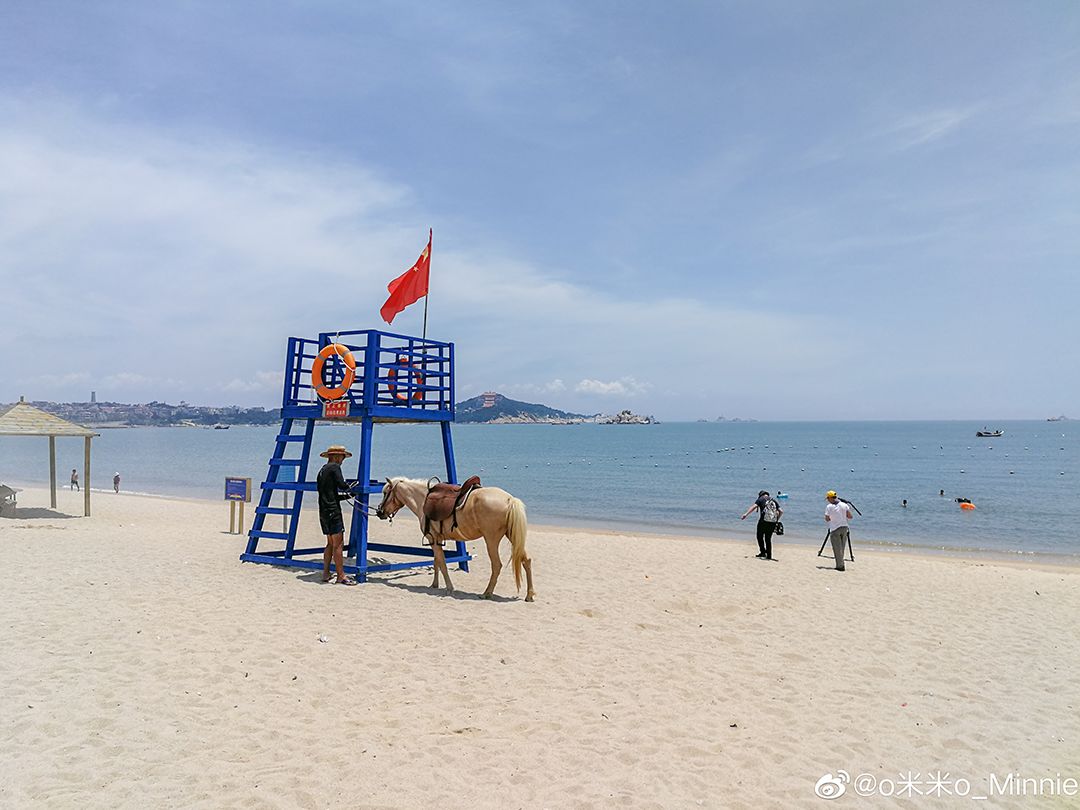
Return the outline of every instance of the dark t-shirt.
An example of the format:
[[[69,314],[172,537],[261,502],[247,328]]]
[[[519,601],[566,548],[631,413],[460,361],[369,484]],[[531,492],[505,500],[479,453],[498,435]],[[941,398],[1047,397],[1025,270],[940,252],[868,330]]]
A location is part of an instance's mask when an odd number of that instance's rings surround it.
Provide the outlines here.
[[[328,462],[320,470],[317,477],[317,486],[320,515],[324,516],[341,515],[340,501],[350,496],[349,488],[344,478],[339,464]]]

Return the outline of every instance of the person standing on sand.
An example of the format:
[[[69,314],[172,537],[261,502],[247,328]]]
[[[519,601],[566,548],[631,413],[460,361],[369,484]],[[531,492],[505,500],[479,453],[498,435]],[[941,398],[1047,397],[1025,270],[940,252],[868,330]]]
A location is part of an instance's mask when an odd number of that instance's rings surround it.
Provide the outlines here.
[[[118,494],[120,486],[120,475],[118,471],[114,473],[113,480],[114,492]]]
[[[74,491],[80,491],[80,488],[77,470],[73,469],[71,473],[70,482],[70,489]]]
[[[827,504],[824,517],[829,529],[828,536],[832,545],[837,571],[845,571],[845,550],[849,540],[849,528],[848,523],[852,518],[852,514],[847,504],[839,499],[835,491],[830,490],[826,494]]]
[[[776,500],[770,497],[767,491],[761,490],[757,499],[739,519],[744,520],[754,511],[758,509],[759,517],[756,531],[759,553],[755,558],[773,560],[771,540],[777,524],[783,512]]]
[[[319,455],[328,460],[317,475],[317,488],[321,528],[327,539],[326,546],[324,551],[323,582],[329,582],[331,578],[330,568],[332,560],[336,569],[336,584],[355,585],[355,581],[346,577],[343,567],[343,541],[344,525],[340,502],[352,495],[351,491],[342,474],[340,465],[342,461],[353,455],[342,445],[333,445]]]

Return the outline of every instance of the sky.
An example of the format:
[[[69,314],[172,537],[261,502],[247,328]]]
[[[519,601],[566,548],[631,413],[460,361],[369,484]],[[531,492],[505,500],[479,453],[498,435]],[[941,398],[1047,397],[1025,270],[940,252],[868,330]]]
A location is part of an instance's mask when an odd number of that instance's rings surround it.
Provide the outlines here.
[[[412,264],[434,229],[428,334],[456,344],[458,399],[489,390],[583,414],[631,409],[663,419],[1008,419],[1080,414],[1080,317],[1080,4],[1073,2],[475,2],[65,2],[5,0],[0,15],[0,399],[150,401],[277,406],[287,337],[369,327],[420,335],[422,302],[386,325],[378,318],[388,282]]]

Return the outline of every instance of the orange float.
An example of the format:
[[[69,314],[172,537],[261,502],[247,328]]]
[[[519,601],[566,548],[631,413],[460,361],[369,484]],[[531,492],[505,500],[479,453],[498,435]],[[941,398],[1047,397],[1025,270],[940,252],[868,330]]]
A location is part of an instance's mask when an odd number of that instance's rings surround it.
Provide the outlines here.
[[[972,503],[968,502],[960,503],[960,508],[963,510],[975,510],[976,506]]]
[[[322,349],[313,362],[311,371],[314,390],[322,398],[328,400],[336,400],[343,397],[354,382],[356,363],[351,351],[344,344],[332,343]],[[335,355],[339,357],[345,366],[345,373],[342,381],[337,387],[331,388],[324,383],[323,372],[326,360]]]
[[[395,366],[388,370],[388,389],[393,394],[394,398],[400,401],[407,401],[408,397],[406,393],[398,391],[398,386],[396,382],[398,375],[398,370]],[[408,357],[404,356],[400,356],[396,359],[399,364],[413,369],[411,374],[416,384],[423,385],[425,380],[424,375],[411,364]],[[421,400],[423,397],[423,391],[415,391],[412,395],[413,400]]]

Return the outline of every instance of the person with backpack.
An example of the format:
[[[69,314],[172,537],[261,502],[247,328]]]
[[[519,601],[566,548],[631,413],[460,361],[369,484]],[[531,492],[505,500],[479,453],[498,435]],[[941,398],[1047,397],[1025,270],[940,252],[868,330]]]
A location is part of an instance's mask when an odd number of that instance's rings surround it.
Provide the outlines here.
[[[740,519],[744,520],[756,509],[759,513],[759,520],[757,526],[756,533],[759,550],[758,559],[773,560],[772,551],[772,537],[783,512],[776,500],[771,497],[769,492],[762,490],[755,501]]]

